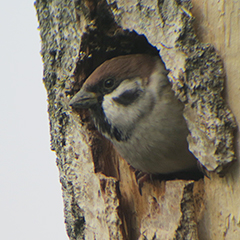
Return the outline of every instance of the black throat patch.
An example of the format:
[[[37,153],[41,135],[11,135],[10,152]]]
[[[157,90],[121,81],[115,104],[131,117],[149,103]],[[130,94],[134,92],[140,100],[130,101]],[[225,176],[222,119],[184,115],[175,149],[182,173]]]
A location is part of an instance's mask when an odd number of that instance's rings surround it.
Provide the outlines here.
[[[124,133],[111,124],[110,124],[105,115],[101,105],[99,104],[100,105],[95,105],[92,109],[91,107],[91,111],[94,121],[95,125],[100,133],[101,133],[109,139],[109,137],[111,141],[111,139],[115,139],[119,142],[122,141],[126,141],[129,139],[130,135],[130,133]]]

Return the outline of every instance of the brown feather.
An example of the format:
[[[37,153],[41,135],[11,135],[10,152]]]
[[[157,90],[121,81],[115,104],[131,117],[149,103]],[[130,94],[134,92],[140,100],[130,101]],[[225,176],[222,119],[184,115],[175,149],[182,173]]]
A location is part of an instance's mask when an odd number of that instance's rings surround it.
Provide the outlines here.
[[[120,81],[124,79],[127,79],[137,77],[137,76],[142,78],[143,79],[148,79],[154,69],[156,61],[156,59],[160,59],[159,58],[155,58],[149,55],[141,54],[133,54],[135,55],[130,55],[122,56],[110,59],[111,60],[106,61],[101,65],[91,74],[87,80],[86,85],[90,86],[94,86],[96,84],[100,81],[109,77],[113,77],[117,80],[115,81]]]

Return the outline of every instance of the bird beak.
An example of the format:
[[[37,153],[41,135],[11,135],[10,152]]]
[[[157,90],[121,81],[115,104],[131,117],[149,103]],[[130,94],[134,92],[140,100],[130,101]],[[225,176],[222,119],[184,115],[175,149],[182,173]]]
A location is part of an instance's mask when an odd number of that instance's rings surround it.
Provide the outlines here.
[[[89,92],[82,88],[71,100],[69,104],[72,108],[89,108],[97,103],[98,103],[98,98],[97,94],[93,92]]]

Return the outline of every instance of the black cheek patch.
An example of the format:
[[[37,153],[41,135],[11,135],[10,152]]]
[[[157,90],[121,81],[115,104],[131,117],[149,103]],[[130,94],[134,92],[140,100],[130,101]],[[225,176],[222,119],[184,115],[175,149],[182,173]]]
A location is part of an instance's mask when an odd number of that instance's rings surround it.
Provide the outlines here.
[[[138,89],[133,89],[135,90],[128,90],[123,93],[118,97],[114,97],[113,100],[116,102],[125,106],[127,106],[131,104],[138,98],[142,91]]]

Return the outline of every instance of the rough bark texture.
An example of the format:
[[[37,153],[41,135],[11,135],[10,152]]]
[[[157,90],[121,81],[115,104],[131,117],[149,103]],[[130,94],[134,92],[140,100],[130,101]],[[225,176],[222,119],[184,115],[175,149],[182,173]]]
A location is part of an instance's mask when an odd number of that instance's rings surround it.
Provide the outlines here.
[[[222,58],[226,69],[226,88],[225,95],[238,123],[240,122],[240,109],[239,82],[240,68],[236,53],[239,49],[239,13],[240,5],[239,1],[192,0],[193,6],[189,0],[146,0],[140,1],[128,0],[102,0],[74,1],[66,0],[56,1],[37,0],[35,4],[38,15],[42,45],[42,53],[44,65],[44,82],[48,94],[52,149],[56,151],[63,193],[66,228],[70,239],[127,239],[131,240],[140,239],[193,239],[240,239],[240,221],[239,208],[240,188],[237,183],[239,178],[239,166],[238,161],[226,169],[236,158],[234,152],[233,135],[236,124],[233,116],[221,97],[223,88],[224,74]],[[191,133],[188,139],[190,149],[206,168],[217,173],[210,173],[211,179],[206,178],[197,182],[180,180],[161,182],[155,180],[144,183],[141,196],[136,183],[133,169],[116,153],[111,144],[98,133],[94,127],[87,111],[72,112],[68,104],[72,95],[79,90],[85,79],[93,70],[105,60],[116,56],[131,53],[147,53],[155,55],[159,54],[170,71],[169,77],[178,98],[186,104],[184,115]],[[196,19],[193,26],[193,15]],[[217,55],[213,46],[218,50]],[[240,146],[238,141],[237,150]]]
[[[239,127],[240,123],[240,62],[238,57],[238,53],[240,49],[240,43],[239,39],[240,33],[240,15],[239,17],[240,2],[232,0],[228,1],[224,0],[217,1],[197,0],[193,0],[193,6],[192,13],[196,18],[194,26],[197,35],[201,41],[205,43],[209,42],[213,44],[224,63],[224,69],[226,74],[224,95],[234,115]],[[240,155],[240,141],[239,132],[236,135],[235,147],[238,161],[231,166],[224,178],[219,178],[216,174],[211,174],[211,180],[206,179],[204,186],[204,209],[199,225],[199,239],[222,239],[227,240],[240,239],[240,207],[239,203],[240,195],[240,187],[239,183],[240,169],[239,163]]]

